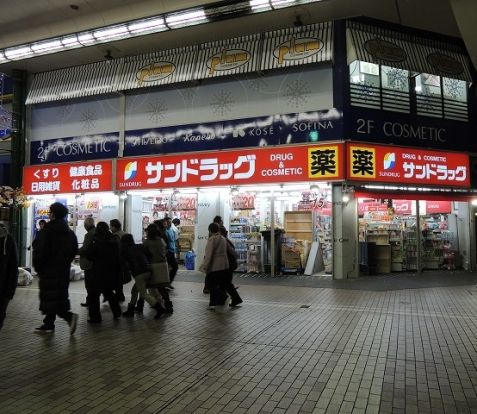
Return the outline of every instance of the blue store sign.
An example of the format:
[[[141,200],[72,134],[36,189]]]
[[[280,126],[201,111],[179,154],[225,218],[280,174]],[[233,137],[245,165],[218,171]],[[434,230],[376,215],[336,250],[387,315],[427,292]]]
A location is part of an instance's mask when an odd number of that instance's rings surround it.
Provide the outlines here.
[[[119,133],[109,133],[105,134],[99,134],[87,136],[79,136],[40,141],[31,142],[31,149],[30,162],[32,165],[37,164],[57,162],[66,162],[114,158],[118,157],[119,143]]]
[[[418,117],[407,114],[399,114],[383,111],[353,108],[345,114],[345,139],[396,145],[432,148],[446,150],[477,151],[477,140],[475,140],[475,129],[470,123],[425,117]]]
[[[343,138],[342,113],[333,108],[329,110],[281,115],[275,115],[216,122],[127,131],[125,137],[124,157],[135,156],[212,150],[300,143],[335,140]]]

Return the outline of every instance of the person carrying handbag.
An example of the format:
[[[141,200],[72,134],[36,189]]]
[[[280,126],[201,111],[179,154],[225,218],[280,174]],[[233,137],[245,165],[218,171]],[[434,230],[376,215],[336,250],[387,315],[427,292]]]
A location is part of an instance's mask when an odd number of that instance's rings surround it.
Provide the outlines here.
[[[220,285],[227,277],[227,271],[229,267],[229,262],[227,256],[227,241],[220,233],[220,226],[216,223],[211,223],[208,228],[209,232],[209,236],[205,250],[205,255],[202,264],[199,269],[201,272],[206,273],[210,292],[209,309],[213,310],[220,301],[221,293]]]

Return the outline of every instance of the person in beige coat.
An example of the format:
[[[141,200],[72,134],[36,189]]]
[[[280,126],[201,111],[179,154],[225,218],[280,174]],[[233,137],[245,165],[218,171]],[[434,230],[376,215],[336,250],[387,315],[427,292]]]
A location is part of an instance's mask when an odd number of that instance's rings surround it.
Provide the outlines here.
[[[206,273],[210,292],[209,309],[214,309],[219,300],[221,291],[219,286],[222,280],[227,277],[227,271],[229,267],[229,263],[227,255],[227,241],[220,233],[220,226],[216,223],[211,223],[208,228],[209,232],[209,236],[205,250],[205,255],[201,266],[199,270],[204,273]]]

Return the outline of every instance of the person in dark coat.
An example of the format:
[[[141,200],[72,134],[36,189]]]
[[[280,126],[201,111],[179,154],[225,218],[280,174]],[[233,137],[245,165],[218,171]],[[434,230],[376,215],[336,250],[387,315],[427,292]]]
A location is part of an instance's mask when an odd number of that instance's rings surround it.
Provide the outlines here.
[[[234,307],[242,303],[243,301],[238,293],[236,288],[232,282],[233,276],[233,272],[237,267],[237,254],[234,245],[228,237],[228,232],[224,226],[220,226],[220,231],[221,235],[226,238],[227,244],[227,256],[229,264],[229,268],[227,270],[224,278],[219,281],[219,288],[223,291],[230,295],[231,299],[230,307]]]
[[[98,221],[92,242],[88,248],[86,256],[92,263],[90,289],[88,296],[89,323],[99,323],[102,319],[100,309],[100,297],[102,293],[109,304],[115,320],[121,316],[121,309],[117,297],[113,291],[119,284],[120,259],[119,252],[119,246],[116,239],[110,231],[107,223]]]
[[[7,228],[0,222],[0,330],[2,329],[5,317],[6,317],[6,310],[11,299],[12,300],[15,292],[18,280],[18,255],[16,245],[13,239],[8,233]]]
[[[40,309],[45,316],[42,325],[34,331],[41,333],[54,331],[56,315],[64,319],[69,325],[71,335],[75,332],[78,316],[70,311],[70,304],[68,291],[70,279],[70,266],[78,250],[78,244],[76,236],[69,228],[65,219],[69,211],[63,204],[56,202],[51,205],[49,212],[50,220],[38,234],[33,245],[33,265],[39,277]]]

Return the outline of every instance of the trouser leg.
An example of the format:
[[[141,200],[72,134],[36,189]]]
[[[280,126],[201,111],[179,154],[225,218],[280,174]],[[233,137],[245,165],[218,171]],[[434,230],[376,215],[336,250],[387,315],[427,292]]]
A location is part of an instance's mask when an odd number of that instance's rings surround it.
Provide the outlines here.
[[[175,277],[178,270],[178,264],[175,255],[175,253],[171,252],[167,252],[166,256],[168,265],[170,266],[169,278],[171,283],[172,283]]]
[[[105,297],[108,301],[110,307],[113,314],[114,318],[118,318],[121,314],[121,307],[120,307],[118,299],[115,293],[111,290],[108,290],[103,292],[103,293]]]
[[[2,329],[6,315],[6,310],[8,306],[10,300],[7,298],[0,298],[0,330]]]
[[[90,289],[88,296],[89,299],[88,308],[90,320],[97,321],[101,320],[100,303],[100,298],[101,292],[95,289]]]
[[[151,277],[149,273],[143,273],[143,274],[135,276],[135,284],[139,292],[141,298],[142,298],[146,301],[152,306],[154,307],[157,303],[156,299],[147,292],[146,285],[147,280]]]
[[[56,314],[54,313],[50,313],[46,314],[43,320],[44,325],[49,328],[54,328],[54,324],[56,319]]]

